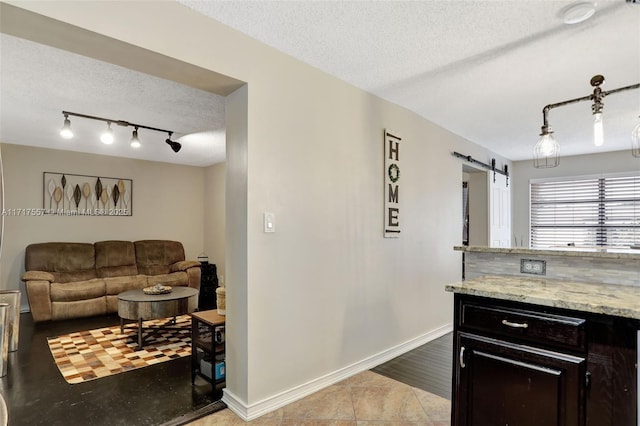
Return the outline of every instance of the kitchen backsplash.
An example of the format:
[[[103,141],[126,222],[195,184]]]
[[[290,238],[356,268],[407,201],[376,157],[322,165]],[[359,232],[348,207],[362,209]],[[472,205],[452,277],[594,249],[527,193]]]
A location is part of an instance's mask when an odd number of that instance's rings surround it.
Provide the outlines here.
[[[640,257],[605,257],[599,258],[592,255],[587,257],[576,256],[575,253],[565,255],[559,254],[537,256],[532,254],[530,249],[523,253],[515,253],[493,252],[489,248],[487,252],[472,251],[464,253],[465,257],[465,279],[471,279],[484,275],[498,275],[525,276],[531,278],[562,279],[569,279],[573,281],[577,281],[640,286]],[[542,260],[546,261],[544,275],[525,273],[521,273],[521,260]]]

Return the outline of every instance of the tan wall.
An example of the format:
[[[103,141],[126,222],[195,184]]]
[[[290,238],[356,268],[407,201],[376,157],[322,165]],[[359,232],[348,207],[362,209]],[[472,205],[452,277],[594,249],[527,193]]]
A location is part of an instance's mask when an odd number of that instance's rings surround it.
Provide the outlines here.
[[[469,201],[470,221],[469,228],[470,232],[469,239],[469,245],[489,246],[489,234],[488,223],[489,225],[488,191],[487,172],[479,172],[469,174]]]
[[[210,263],[215,263],[217,267],[218,278],[223,279],[225,272],[226,251],[225,230],[225,178],[226,166],[223,162],[206,168],[204,173],[205,185],[204,210],[204,252],[208,255]]]
[[[195,259],[204,247],[203,225],[204,221],[204,169],[199,167],[179,166],[163,163],[119,158],[7,144],[1,144],[5,185],[5,209],[42,208],[43,171],[125,178],[133,179],[133,215],[116,217],[76,216],[5,216],[5,231],[1,265],[0,288],[17,289],[21,283],[19,278],[24,270],[24,249],[30,243],[54,241],[90,242],[113,239],[131,240],[146,239],[169,239],[183,242],[186,257]],[[26,303],[26,295],[23,299],[23,307]]]

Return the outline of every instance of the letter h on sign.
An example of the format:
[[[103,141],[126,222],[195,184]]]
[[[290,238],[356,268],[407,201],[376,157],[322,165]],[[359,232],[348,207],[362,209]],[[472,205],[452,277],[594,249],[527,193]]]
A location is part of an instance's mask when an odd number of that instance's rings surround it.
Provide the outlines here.
[[[383,229],[385,238],[395,238],[399,237],[400,231],[400,192],[399,188],[400,178],[400,146],[401,138],[386,129],[384,135],[384,220]]]

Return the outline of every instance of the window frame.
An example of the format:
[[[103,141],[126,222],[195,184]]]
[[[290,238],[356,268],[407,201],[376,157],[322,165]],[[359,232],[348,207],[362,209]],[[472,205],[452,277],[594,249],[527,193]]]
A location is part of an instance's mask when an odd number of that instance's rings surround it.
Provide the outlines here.
[[[608,246],[606,240],[612,237],[606,236],[607,232],[611,233],[618,229],[625,228],[630,229],[633,234],[633,240],[628,243],[638,245],[640,236],[640,209],[636,210],[635,205],[633,208],[633,220],[638,225],[621,225],[617,227],[611,225],[607,225],[606,221],[605,212],[606,203],[612,201],[611,199],[603,198],[602,185],[606,184],[606,180],[623,178],[638,179],[638,190],[640,191],[640,171],[626,171],[628,172],[607,173],[583,175],[540,178],[535,178],[529,179],[528,186],[528,211],[529,215],[528,244],[530,248],[540,249],[561,247],[567,245],[559,241],[555,244],[546,245],[534,244],[534,229],[536,226],[533,221],[534,209],[534,202],[532,199],[533,187],[535,184],[554,183],[559,183],[571,181],[602,181],[597,183],[598,191],[598,198],[587,201],[575,203],[577,205],[587,206],[588,204],[597,202],[598,206],[598,216],[597,214],[598,225],[592,227],[596,234],[605,235],[602,237],[595,236],[595,245],[589,247],[607,248],[605,247],[624,248],[629,245],[620,245]],[[629,200],[632,204],[640,201],[640,193],[636,196],[636,190],[634,185],[632,198]],[[590,226],[580,226],[576,225],[575,227],[569,226],[564,226],[567,228],[583,229],[587,230]],[[604,238],[604,243],[597,241]],[[572,217],[567,215],[567,218]]]

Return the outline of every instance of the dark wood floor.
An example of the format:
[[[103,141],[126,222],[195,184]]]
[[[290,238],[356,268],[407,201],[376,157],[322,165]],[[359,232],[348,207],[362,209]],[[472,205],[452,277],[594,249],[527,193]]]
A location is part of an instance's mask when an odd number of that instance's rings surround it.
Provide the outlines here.
[[[119,324],[118,316],[108,316],[76,320],[34,324],[30,314],[21,314],[19,350],[9,354],[7,375],[0,380],[0,390],[7,404],[10,426],[63,425],[127,425],[149,425],[178,424],[199,414],[217,411],[223,403],[215,404],[221,397],[220,393],[211,393],[211,385],[193,386],[191,382],[190,358],[186,357],[88,382],[71,385],[65,381],[55,365],[48,347],[46,338],[77,331]]]
[[[372,371],[451,400],[453,338],[454,334],[450,333],[404,354],[373,369]]]
[[[178,425],[225,407],[220,401],[221,392],[212,393],[210,385],[193,386],[191,382],[190,358],[186,357],[84,383],[73,385],[66,383],[54,363],[47,345],[47,338],[71,332],[119,324],[117,316],[96,317],[87,319],[34,324],[30,314],[21,314],[19,349],[9,354],[7,375],[0,380],[0,390],[7,404],[9,413],[9,426],[66,425],[98,426],[103,425],[160,425],[169,426]],[[430,392],[450,399],[452,338],[450,334],[433,341],[375,368],[376,372]]]

